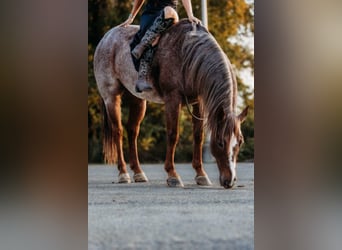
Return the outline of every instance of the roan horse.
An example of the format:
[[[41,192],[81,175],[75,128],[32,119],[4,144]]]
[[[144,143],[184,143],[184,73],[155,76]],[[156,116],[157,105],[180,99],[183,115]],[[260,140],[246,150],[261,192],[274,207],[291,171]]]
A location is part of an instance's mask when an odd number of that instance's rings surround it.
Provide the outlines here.
[[[140,166],[137,149],[137,139],[141,122],[145,114],[147,101],[165,104],[167,131],[167,149],[165,163],[165,169],[168,175],[167,184],[172,187],[182,187],[183,184],[175,169],[174,158],[176,146],[179,136],[178,122],[182,104],[192,105],[193,139],[193,154],[192,165],[196,173],[195,181],[199,185],[212,185],[203,167],[202,158],[203,131],[204,125],[203,119],[197,117],[205,117],[206,125],[211,134],[210,146],[213,155],[216,159],[220,175],[220,184],[225,188],[232,188],[236,180],[236,158],[243,140],[240,126],[247,114],[247,107],[239,115],[235,114],[237,94],[237,82],[230,62],[210,33],[203,26],[197,26],[196,32],[188,20],[182,20],[170,28],[160,39],[153,63],[151,76],[154,87],[153,91],[140,93],[135,92],[135,82],[138,77],[131,58],[129,44],[137,30],[139,26],[116,27],[108,31],[97,46],[94,57],[94,70],[98,88],[104,104],[104,132],[103,149],[105,161],[111,165],[118,161],[119,183],[129,183],[131,180],[126,168],[126,164],[123,154],[123,130],[121,122],[121,98],[123,94],[128,99],[129,107],[129,116],[126,129],[128,134],[129,146],[129,163],[134,174],[133,178],[135,182],[144,182],[149,181]]]

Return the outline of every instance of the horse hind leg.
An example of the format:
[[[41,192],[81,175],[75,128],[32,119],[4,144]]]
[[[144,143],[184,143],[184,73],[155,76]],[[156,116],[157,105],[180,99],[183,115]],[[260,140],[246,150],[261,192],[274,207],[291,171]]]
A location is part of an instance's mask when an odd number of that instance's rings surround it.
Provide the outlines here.
[[[127,171],[126,164],[124,159],[122,141],[123,143],[123,130],[121,122],[121,106],[120,108],[121,100],[121,95],[118,94],[110,96],[103,101],[104,108],[103,113],[104,117],[104,125],[103,148],[104,158],[106,163],[111,164],[115,164],[116,159],[119,172],[118,183],[131,183],[130,177]]]
[[[129,159],[130,167],[134,173],[133,178],[135,182],[147,182],[148,180],[145,174],[141,168],[138,156],[137,141],[138,136],[140,128],[140,124],[144,117],[146,109],[146,101],[138,98],[134,96],[126,90],[125,98],[127,98],[129,105],[129,115],[127,125],[126,127],[128,136],[129,148]]]
[[[202,149],[204,136],[203,129],[203,121],[196,118],[197,117],[202,117],[201,116],[200,107],[199,109],[199,104],[194,104],[193,107],[193,113],[196,117],[193,117],[192,116],[193,130],[193,154],[192,165],[195,171],[196,171],[196,175],[195,180],[198,185],[207,186],[213,185],[212,184],[205,171],[203,167],[202,156]]]

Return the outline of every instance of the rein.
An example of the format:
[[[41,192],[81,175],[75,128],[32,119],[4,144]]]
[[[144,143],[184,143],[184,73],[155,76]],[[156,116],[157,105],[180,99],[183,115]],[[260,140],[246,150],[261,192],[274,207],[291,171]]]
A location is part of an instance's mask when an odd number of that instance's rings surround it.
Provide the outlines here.
[[[198,117],[195,115],[194,115],[190,108],[190,107],[187,96],[185,95],[184,94],[185,99],[188,112],[192,115],[192,117],[198,120],[203,121],[206,119]]]

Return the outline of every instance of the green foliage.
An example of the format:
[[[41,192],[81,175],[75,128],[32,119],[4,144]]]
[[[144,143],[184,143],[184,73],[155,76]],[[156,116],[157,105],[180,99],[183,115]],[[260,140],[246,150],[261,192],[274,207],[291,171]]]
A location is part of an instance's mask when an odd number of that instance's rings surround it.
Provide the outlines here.
[[[88,162],[103,162],[102,149],[102,129],[101,106],[101,99],[97,90],[93,72],[93,56],[96,46],[105,33],[111,28],[125,21],[132,8],[132,1],[106,0],[88,0],[88,121]],[[254,73],[254,55],[240,44],[235,42],[232,42],[230,38],[239,38],[254,33],[254,4],[248,4],[243,0],[230,0],[226,1],[218,0],[208,0],[208,14],[209,30],[213,35],[237,70],[251,68]],[[146,114],[141,126],[138,142],[139,157],[142,162],[163,162],[166,154],[166,130],[163,105],[148,103]],[[245,137],[245,143],[240,152],[239,156],[239,160],[249,160],[254,158],[254,95],[239,77],[238,84],[239,96],[242,98],[241,109],[247,105],[251,108],[247,118],[242,127],[242,131]],[[180,117],[180,138],[177,148],[175,158],[176,162],[188,162],[192,160],[192,131],[191,116],[185,108],[183,108]],[[195,16],[201,18],[200,0],[192,0],[193,11]],[[123,125],[127,121],[128,115],[128,108],[123,98],[122,107],[122,113]],[[187,17],[184,9],[179,1],[178,12],[181,19]],[[128,158],[127,147],[128,149],[127,135],[125,131],[124,138],[125,157]],[[138,24],[140,14],[133,23]]]

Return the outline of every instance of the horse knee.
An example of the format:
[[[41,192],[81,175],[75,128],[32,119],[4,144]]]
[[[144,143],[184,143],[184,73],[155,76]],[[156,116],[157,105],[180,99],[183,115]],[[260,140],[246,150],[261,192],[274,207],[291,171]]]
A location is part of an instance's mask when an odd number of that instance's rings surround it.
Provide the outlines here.
[[[179,18],[177,13],[172,7],[168,6],[164,8],[164,15],[165,19],[172,18],[174,19],[174,22],[178,22]]]

